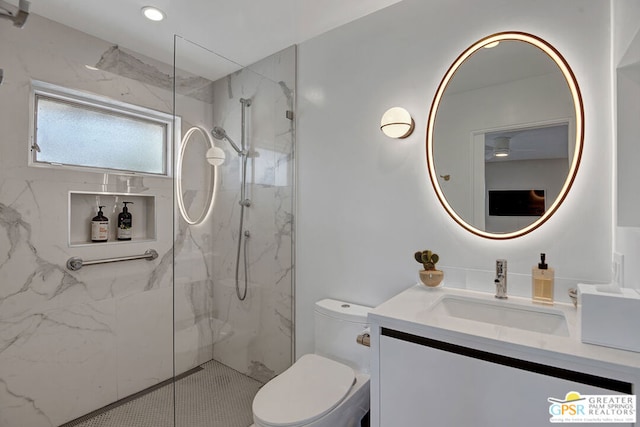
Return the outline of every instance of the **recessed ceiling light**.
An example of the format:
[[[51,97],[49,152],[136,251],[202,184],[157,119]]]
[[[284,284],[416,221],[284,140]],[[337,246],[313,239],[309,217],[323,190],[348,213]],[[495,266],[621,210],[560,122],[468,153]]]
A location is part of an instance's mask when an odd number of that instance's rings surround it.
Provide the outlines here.
[[[483,47],[488,49],[496,47],[500,42],[501,41],[496,41],[489,43],[484,46]]]
[[[99,69],[97,67],[86,64],[85,63],[85,68],[92,71],[98,71]]]
[[[148,19],[154,21],[162,21],[165,17],[166,16],[164,12],[157,8],[152,6],[146,6],[141,9],[144,16]]]

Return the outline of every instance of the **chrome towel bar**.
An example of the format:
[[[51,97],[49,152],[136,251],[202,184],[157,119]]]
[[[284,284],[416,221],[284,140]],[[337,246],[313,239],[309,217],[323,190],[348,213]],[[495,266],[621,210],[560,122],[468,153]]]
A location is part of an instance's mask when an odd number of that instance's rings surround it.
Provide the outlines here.
[[[150,261],[155,260],[158,256],[157,250],[152,249],[148,249],[145,253],[141,255],[137,255],[102,259],[98,260],[94,260],[84,261],[80,258],[76,257],[73,257],[68,260],[66,265],[69,270],[75,271],[79,270],[84,266],[107,263],[136,260],[145,259]]]

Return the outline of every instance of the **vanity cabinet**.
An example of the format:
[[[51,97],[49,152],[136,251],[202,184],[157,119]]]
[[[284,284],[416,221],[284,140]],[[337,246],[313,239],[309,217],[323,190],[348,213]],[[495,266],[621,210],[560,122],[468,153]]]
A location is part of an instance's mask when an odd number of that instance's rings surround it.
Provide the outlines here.
[[[373,396],[372,405],[376,412],[376,426],[527,426],[536,427],[549,424],[550,397],[563,400],[568,392],[576,391],[583,395],[611,395],[631,392],[631,384],[607,379],[574,371],[546,366],[479,350],[382,328],[378,340],[379,370],[378,396]]]
[[[492,319],[480,316],[478,312],[499,303],[505,312],[520,310],[524,313],[541,309],[526,299],[511,296],[508,301],[494,302],[493,295],[462,289],[447,288],[427,289],[419,284],[404,291],[375,308],[368,315],[371,332],[371,427],[421,426],[454,427],[472,426],[477,427],[529,426],[535,427],[548,425],[557,405],[575,396],[621,396],[626,400],[637,394],[640,381],[640,353],[581,343],[579,319],[572,304],[554,304],[553,311],[565,319],[567,328],[560,333],[542,328],[531,328],[521,324],[490,323]],[[475,317],[467,312],[464,318],[443,309],[442,301],[472,300],[477,302]],[[589,409],[589,402],[574,403],[576,410],[580,404],[586,413]],[[597,424],[616,426],[635,425],[631,422],[625,423]]]

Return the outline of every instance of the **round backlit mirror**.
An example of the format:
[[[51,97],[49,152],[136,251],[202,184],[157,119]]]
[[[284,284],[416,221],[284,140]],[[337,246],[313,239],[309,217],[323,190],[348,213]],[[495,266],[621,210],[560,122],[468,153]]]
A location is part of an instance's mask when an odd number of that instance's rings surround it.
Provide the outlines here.
[[[446,73],[435,95],[429,116],[427,131],[427,159],[430,178],[440,202],[455,221],[474,234],[493,239],[509,239],[529,233],[550,218],[565,198],[574,180],[582,154],[584,119],[582,100],[576,80],[568,64],[555,48],[536,36],[517,32],[493,34],[475,43],[460,55]]]
[[[212,211],[216,191],[217,177],[217,167],[211,164],[220,164],[224,159],[219,156],[212,139],[208,132],[200,127],[194,126],[187,131],[182,140],[176,163],[176,198],[179,210],[184,220],[191,225],[196,225],[202,223]],[[189,169],[183,169],[185,164],[189,165]]]

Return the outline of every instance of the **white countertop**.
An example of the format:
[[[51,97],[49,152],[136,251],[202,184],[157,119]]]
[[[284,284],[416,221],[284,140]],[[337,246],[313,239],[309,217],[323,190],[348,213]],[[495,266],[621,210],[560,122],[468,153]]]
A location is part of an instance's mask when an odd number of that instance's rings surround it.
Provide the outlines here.
[[[636,383],[640,378],[640,353],[581,343],[578,310],[571,304],[557,303],[550,307],[564,313],[568,324],[569,336],[558,336],[458,318],[439,314],[431,309],[444,295],[465,296],[501,303],[491,294],[482,292],[444,287],[428,288],[421,284],[416,284],[375,308],[368,316],[373,327],[380,326],[434,339],[439,339],[461,345],[472,346],[479,349],[545,363],[551,363],[560,367],[585,370],[597,374],[620,378]],[[509,296],[506,304],[533,307],[540,307],[527,298]]]

